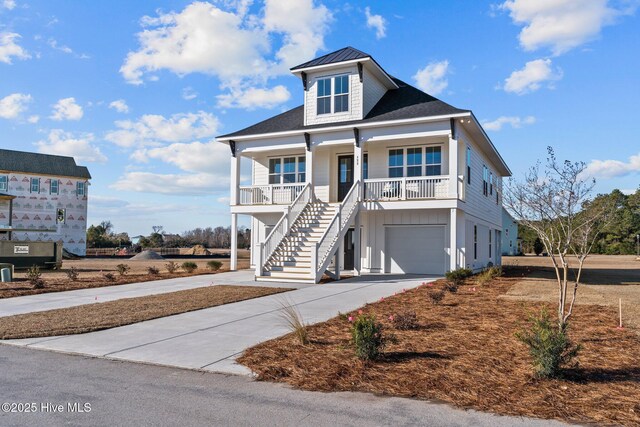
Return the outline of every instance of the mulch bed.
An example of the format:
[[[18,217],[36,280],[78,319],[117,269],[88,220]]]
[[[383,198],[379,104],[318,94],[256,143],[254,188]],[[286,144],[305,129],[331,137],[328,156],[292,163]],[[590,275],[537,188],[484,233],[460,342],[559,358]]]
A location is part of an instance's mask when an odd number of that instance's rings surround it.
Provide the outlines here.
[[[430,286],[423,286],[363,307],[364,313],[373,314],[385,326],[385,332],[395,336],[396,342],[388,345],[382,358],[376,362],[365,363],[356,358],[350,340],[350,325],[345,314],[309,328],[310,345],[302,346],[290,335],[261,344],[246,351],[239,361],[255,372],[261,380],[284,382],[301,389],[325,391],[355,391],[449,402],[460,407],[505,414],[571,421],[629,425],[640,425],[640,338],[630,330],[616,330],[617,316],[614,309],[597,306],[579,306],[575,307],[570,334],[571,339],[582,345],[578,368],[567,370],[563,380],[540,380],[533,377],[527,349],[515,338],[514,333],[525,326],[529,315],[538,312],[546,304],[540,303],[508,301],[499,298],[521,277],[501,277],[484,286],[475,285],[470,281],[454,294],[448,293],[440,305],[433,305],[427,296]],[[395,330],[388,316],[416,311],[419,328],[414,330]],[[443,280],[432,285],[436,288],[444,286]],[[550,313],[555,313],[553,305],[546,305]]]
[[[43,279],[45,283],[44,287],[39,289],[33,287],[27,279],[20,278],[8,283],[0,283],[0,299],[54,292],[60,292],[73,290],[86,289],[114,286],[158,280],[186,277],[208,274],[217,274],[228,270],[211,271],[202,270],[191,273],[182,272],[170,273],[161,273],[157,275],[141,274],[128,274],[121,276],[116,272],[111,272],[115,277],[115,281],[110,281],[101,277],[81,278],[75,281],[66,278],[48,279]]]
[[[174,315],[288,291],[292,289],[282,288],[219,285],[141,297],[131,298],[53,310],[10,316],[0,318],[0,339],[14,339],[77,334],[107,329],[162,317]]]

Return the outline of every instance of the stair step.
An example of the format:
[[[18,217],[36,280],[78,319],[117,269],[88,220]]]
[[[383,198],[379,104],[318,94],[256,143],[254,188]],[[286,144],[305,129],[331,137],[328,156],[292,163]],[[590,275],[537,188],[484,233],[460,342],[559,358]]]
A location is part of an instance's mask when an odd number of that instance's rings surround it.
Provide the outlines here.
[[[310,272],[310,266],[308,267],[286,266],[271,266],[268,270],[272,273],[276,272],[281,273],[292,273],[309,274]]]

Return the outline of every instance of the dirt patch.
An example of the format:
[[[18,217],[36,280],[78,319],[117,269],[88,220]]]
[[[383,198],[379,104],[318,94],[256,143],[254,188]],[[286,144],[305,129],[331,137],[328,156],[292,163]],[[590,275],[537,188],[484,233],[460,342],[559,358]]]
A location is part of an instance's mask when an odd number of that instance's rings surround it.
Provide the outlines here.
[[[45,285],[44,289],[34,289],[26,279],[26,273],[22,270],[17,270],[15,281],[10,283],[0,283],[0,299],[37,294],[82,289],[115,286],[148,281],[224,272],[229,270],[229,259],[205,258],[194,260],[199,268],[194,273],[187,273],[179,269],[173,274],[167,273],[166,264],[173,261],[179,266],[186,260],[182,259],[151,260],[144,262],[130,262],[120,259],[85,259],[64,261],[62,270],[41,270]],[[220,260],[223,264],[222,268],[214,273],[208,269],[207,262],[213,259]],[[129,273],[124,276],[119,275],[116,268],[117,264],[127,264],[130,268]],[[68,278],[66,272],[73,267],[79,272],[78,280],[73,281]],[[240,269],[249,267],[249,259],[242,259],[237,263]],[[149,275],[147,271],[148,267],[155,267],[161,272],[157,275]],[[114,273],[115,281],[105,280],[104,273]]]
[[[284,292],[291,289],[262,287],[217,285],[200,288],[148,296],[124,299],[113,301],[18,315],[0,318],[0,339],[14,339],[78,334],[106,329],[217,306],[263,296]]]
[[[239,361],[257,373],[259,379],[283,382],[302,389],[328,391],[356,391],[450,402],[456,406],[513,415],[586,422],[640,425],[640,354],[636,351],[640,346],[640,338],[628,331],[615,329],[617,314],[612,308],[597,306],[577,306],[569,336],[583,346],[578,368],[567,372],[564,380],[534,380],[527,350],[514,336],[530,314],[549,304],[504,300],[499,297],[522,278],[509,277],[497,279],[482,287],[472,284],[462,286],[456,294],[447,294],[442,304],[433,306],[428,298],[429,286],[424,286],[363,307],[364,312],[374,314],[397,340],[387,347],[381,360],[366,364],[356,358],[350,340],[350,324],[343,315],[309,328],[310,345],[302,346],[290,335],[261,344],[246,351]],[[414,330],[395,330],[388,316],[415,310],[420,327]],[[438,281],[433,287],[442,287],[444,282]]]

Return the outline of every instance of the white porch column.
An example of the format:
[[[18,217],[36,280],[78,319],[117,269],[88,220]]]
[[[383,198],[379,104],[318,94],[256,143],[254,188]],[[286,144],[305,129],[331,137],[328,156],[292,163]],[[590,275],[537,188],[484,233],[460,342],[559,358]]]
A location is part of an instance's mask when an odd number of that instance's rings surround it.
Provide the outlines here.
[[[459,153],[458,140],[454,139],[454,135],[450,135],[449,140],[449,163],[448,161],[449,168],[449,198],[459,198],[458,191],[458,161]]]
[[[354,245],[354,275],[359,276],[361,275],[361,213],[359,212],[355,215],[354,226],[353,241]]]
[[[231,178],[230,189],[230,205],[234,206],[239,204],[239,192],[240,170],[240,154],[238,153],[231,157],[231,167],[230,174]]]
[[[231,255],[230,264],[230,270],[233,271],[237,270],[237,256],[238,252],[237,247],[237,220],[238,214],[232,212],[231,217],[231,225],[230,248]]]
[[[450,263],[449,270],[454,270],[458,268],[458,248],[457,223],[458,225],[457,216],[457,209],[453,207],[450,211],[450,219],[449,223],[450,237],[449,236],[450,244]]]
[[[305,153],[305,182],[311,184],[311,189],[313,194],[313,187],[314,183],[313,178],[313,154],[314,154],[312,145]]]

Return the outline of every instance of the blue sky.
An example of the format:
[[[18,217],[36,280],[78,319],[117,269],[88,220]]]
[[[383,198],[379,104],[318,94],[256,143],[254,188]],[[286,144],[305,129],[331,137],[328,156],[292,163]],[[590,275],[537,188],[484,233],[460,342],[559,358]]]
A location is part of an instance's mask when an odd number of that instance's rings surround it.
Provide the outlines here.
[[[0,148],[70,155],[92,171],[89,223],[110,219],[118,231],[148,235],[152,225],[163,225],[166,231],[178,233],[196,227],[228,225],[228,148],[212,141],[215,136],[237,130],[302,103],[301,83],[288,72],[288,68],[319,55],[350,45],[370,54],[391,74],[426,91],[455,106],[473,109],[517,178],[538,159],[544,159],[547,145],[555,147],[558,157],[589,162],[589,172],[597,178],[597,191],[636,190],[640,182],[640,148],[637,100],[640,96],[640,27],[637,16],[638,0],[554,0],[463,1],[343,2],[328,0],[291,0],[188,2],[0,0]]]

